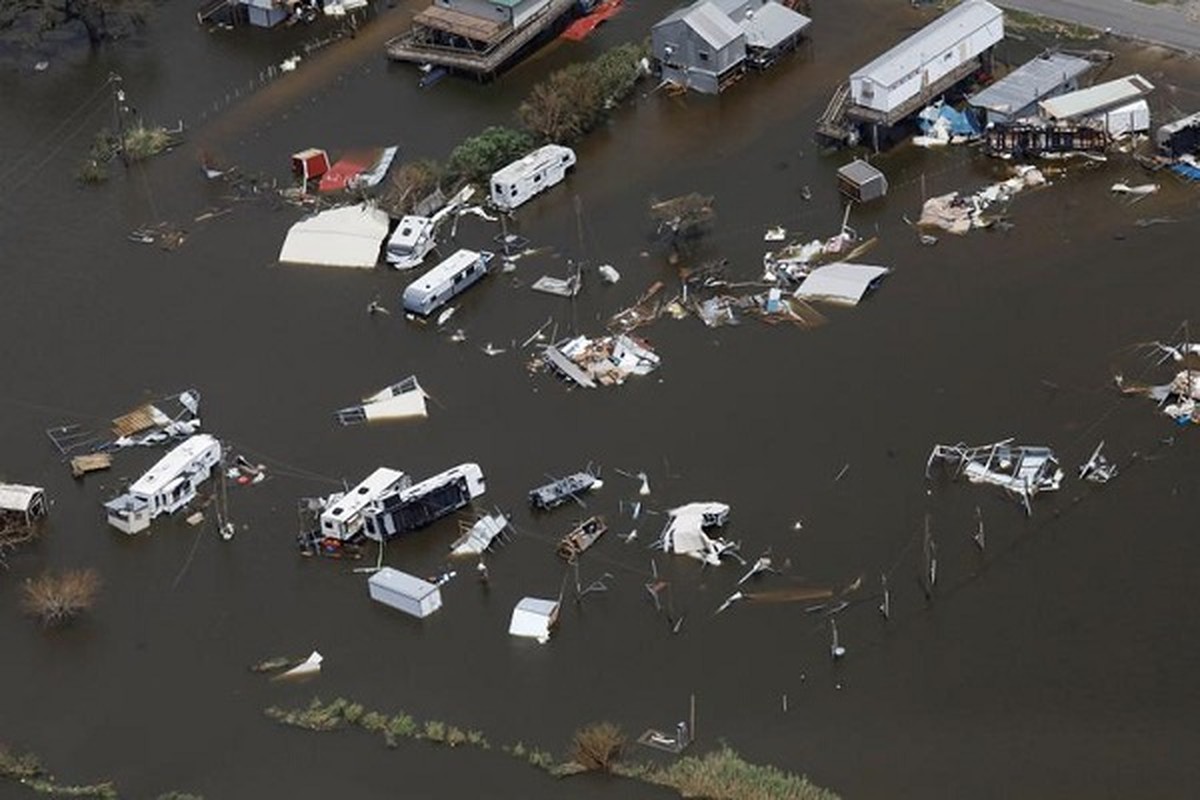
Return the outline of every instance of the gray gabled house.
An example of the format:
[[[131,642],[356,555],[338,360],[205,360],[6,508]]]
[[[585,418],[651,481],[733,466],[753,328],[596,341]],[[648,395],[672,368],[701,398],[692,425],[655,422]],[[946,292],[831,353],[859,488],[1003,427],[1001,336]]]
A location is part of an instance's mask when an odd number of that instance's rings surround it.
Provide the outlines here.
[[[808,18],[772,0],[698,0],[691,5],[677,10],[653,26],[651,34],[653,56],[661,70],[663,80],[689,89],[712,94],[717,93],[743,73],[747,64],[765,68],[780,53],[794,46],[803,32],[812,23]]]

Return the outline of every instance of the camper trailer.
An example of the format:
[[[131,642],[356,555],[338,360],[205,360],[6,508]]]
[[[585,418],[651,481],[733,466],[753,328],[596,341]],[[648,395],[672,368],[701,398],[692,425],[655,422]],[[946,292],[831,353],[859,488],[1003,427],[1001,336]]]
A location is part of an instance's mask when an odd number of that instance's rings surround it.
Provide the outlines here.
[[[105,503],[109,524],[128,534],[137,533],[147,528],[155,517],[176,512],[196,497],[198,485],[209,478],[212,470],[221,461],[221,446],[219,441],[209,434],[198,434],[187,439],[168,453],[135,482],[126,493]]]
[[[412,480],[403,472],[381,466],[351,490],[343,494],[330,496],[320,516],[320,537],[347,541],[360,535],[369,507],[383,496],[408,487]]]
[[[407,287],[403,294],[403,305],[406,311],[424,316],[429,314],[482,278],[487,273],[487,266],[493,256],[491,252],[460,249]]]
[[[365,521],[364,532],[367,537],[377,541],[412,531],[425,526],[467,505],[487,489],[482,469],[477,464],[466,463],[454,467],[418,483],[383,496],[373,503]]]
[[[549,144],[534,151],[493,174],[491,182],[491,202],[503,211],[512,211],[540,192],[562,181],[566,173],[576,162],[576,155],[572,149],[564,146]]]
[[[408,215],[403,217],[387,242],[386,257],[388,264],[397,269],[402,270],[412,269],[420,265],[436,244],[434,231],[436,223],[429,217]]]

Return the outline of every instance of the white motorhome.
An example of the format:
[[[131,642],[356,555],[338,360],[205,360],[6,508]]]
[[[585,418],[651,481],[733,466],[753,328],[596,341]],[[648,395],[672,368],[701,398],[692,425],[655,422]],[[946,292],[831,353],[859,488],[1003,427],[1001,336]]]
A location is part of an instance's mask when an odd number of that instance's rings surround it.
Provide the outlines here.
[[[463,291],[486,275],[488,262],[494,257],[491,252],[460,249],[409,285],[403,292],[403,305],[406,311],[424,316],[429,314]]]
[[[221,444],[216,438],[208,434],[199,434],[189,438],[170,451],[135,482],[126,493],[105,503],[109,524],[130,535],[148,528],[153,519],[161,514],[174,513],[195,498],[198,486],[210,477],[212,469],[221,462]]]
[[[372,504],[362,529],[366,537],[377,541],[412,531],[425,526],[467,505],[486,491],[486,482],[481,468],[475,463],[464,463],[437,474],[418,483],[384,495]]]
[[[367,512],[382,496],[410,486],[411,479],[403,472],[381,466],[356,486],[344,494],[330,496],[319,518],[320,536],[345,541],[353,539],[361,532]]]
[[[534,151],[494,173],[491,180],[491,202],[503,211],[511,211],[542,191],[562,181],[566,173],[576,162],[576,155],[572,149],[561,145],[549,144]]]
[[[435,231],[436,223],[429,217],[411,215],[403,217],[389,239],[386,248],[386,258],[389,265],[400,270],[412,269],[420,265],[436,244]]]

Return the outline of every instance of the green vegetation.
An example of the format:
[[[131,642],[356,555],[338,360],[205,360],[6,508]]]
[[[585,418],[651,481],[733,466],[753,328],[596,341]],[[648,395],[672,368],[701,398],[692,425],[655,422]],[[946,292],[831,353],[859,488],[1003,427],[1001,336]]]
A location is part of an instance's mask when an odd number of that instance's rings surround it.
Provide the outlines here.
[[[1005,25],[1009,30],[1048,34],[1060,38],[1083,41],[1091,40],[1099,38],[1100,32],[1079,24],[1062,22],[1052,19],[1017,10],[1005,9]]]
[[[666,767],[646,763],[626,764],[619,761],[627,741],[619,727],[607,721],[583,726],[572,738],[571,761],[558,763],[550,752],[519,742],[499,748],[503,753],[559,777],[586,771],[604,771],[623,777],[674,788],[684,797],[701,797],[713,800],[837,800],[837,795],[810,783],[803,777],[784,772],[774,767],[749,764],[728,746],[699,757],[685,757]],[[315,697],[305,709],[287,710],[271,706],[265,715],[284,724],[315,731],[328,731],[352,725],[384,736],[389,746],[394,747],[400,737],[452,746],[467,745],[490,750],[487,740],[479,731],[460,729],[435,720],[418,723],[403,711],[391,716],[375,711],[365,711],[362,706],[342,698],[326,703]]]
[[[64,625],[92,607],[102,583],[99,575],[93,568],[76,570],[67,570],[57,575],[46,571],[34,579],[27,579],[23,586],[22,606],[27,613],[37,618],[46,626]]]
[[[61,785],[48,773],[35,755],[29,753],[18,755],[0,743],[0,778],[4,778],[17,782],[36,793],[57,797],[73,797],[96,798],[103,800],[117,800],[118,795],[112,784],[108,782],[89,785]]]
[[[462,142],[451,152],[446,169],[452,176],[472,181],[486,181],[495,170],[524,155],[533,147],[533,139],[528,133],[503,126],[493,126]]]
[[[727,745],[718,750],[701,756],[687,756],[666,767],[651,767],[644,765],[628,767],[619,764],[614,773],[673,788],[686,798],[706,798],[710,800],[837,800],[837,794],[811,784],[805,777],[784,772],[774,767],[751,764],[745,761]]]
[[[641,74],[640,62],[646,50],[640,45],[630,43],[611,49],[593,61],[574,64],[553,73],[545,80],[536,85],[518,109],[518,115],[524,127],[541,140],[565,144],[573,142],[592,130],[605,120],[609,111],[632,92]]]
[[[121,153],[123,144],[125,160],[131,163],[146,159],[163,152],[174,144],[176,140],[168,130],[160,126],[149,126],[140,121],[124,131],[123,138],[115,135],[106,128],[98,131],[87,154],[76,170],[76,180],[86,184],[99,184],[108,179],[108,164]]]

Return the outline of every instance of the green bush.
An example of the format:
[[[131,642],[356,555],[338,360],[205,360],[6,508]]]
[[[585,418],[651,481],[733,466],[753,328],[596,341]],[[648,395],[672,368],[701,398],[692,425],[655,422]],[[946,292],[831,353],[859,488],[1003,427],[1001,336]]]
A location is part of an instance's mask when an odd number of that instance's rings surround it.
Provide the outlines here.
[[[553,73],[545,80],[535,86],[517,111],[523,125],[542,140],[563,143],[573,142],[602,123],[606,118],[610,109],[630,94],[641,75],[640,61],[646,53],[640,45],[626,44],[608,51],[593,61],[574,64]]]
[[[526,132],[500,126],[492,126],[475,136],[466,139],[452,151],[446,168],[453,176],[473,181],[486,181],[496,170],[527,153],[535,145],[532,137]]]

